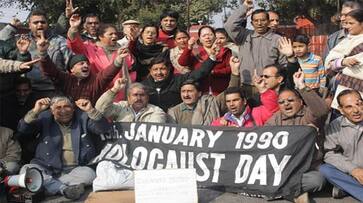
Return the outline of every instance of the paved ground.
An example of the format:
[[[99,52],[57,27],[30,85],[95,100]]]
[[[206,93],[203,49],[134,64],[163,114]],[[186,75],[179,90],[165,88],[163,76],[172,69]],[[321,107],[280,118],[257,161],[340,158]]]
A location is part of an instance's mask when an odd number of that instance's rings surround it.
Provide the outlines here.
[[[230,193],[212,192],[203,190],[199,192],[199,203],[247,203],[245,202],[252,203],[289,203],[289,201],[283,200],[267,201],[260,198],[254,198],[246,197]],[[331,198],[331,188],[326,188],[325,190],[319,193],[315,194],[310,197],[311,203],[357,203],[358,201],[350,197],[346,197],[342,199],[335,199]],[[82,203],[87,197],[90,190],[78,201],[71,201],[59,196],[57,197],[50,197],[40,203]]]

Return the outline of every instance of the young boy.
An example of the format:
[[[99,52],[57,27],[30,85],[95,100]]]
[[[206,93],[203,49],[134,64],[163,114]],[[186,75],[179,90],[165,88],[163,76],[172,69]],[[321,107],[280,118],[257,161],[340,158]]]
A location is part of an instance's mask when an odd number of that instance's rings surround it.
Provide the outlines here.
[[[305,76],[304,81],[307,87],[317,90],[324,90],[326,83],[326,71],[322,61],[321,57],[309,52],[308,47],[310,40],[306,35],[301,34],[295,36],[292,44],[294,53],[297,58],[301,68]]]

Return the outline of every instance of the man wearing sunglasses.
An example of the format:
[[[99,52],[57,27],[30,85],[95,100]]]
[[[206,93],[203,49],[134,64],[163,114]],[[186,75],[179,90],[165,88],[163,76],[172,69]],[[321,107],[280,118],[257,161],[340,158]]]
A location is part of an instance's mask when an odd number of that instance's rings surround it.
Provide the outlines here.
[[[280,110],[273,115],[267,122],[266,125],[270,126],[293,125],[307,125],[322,129],[324,125],[324,122],[330,110],[328,106],[322,98],[314,91],[306,87],[304,81],[304,73],[300,70],[293,75],[294,82],[297,89],[297,91],[293,89],[281,89],[278,98],[278,103]],[[302,194],[295,199],[295,202],[309,202],[308,197],[308,192],[316,192],[321,190],[324,184],[325,180],[317,169],[321,162],[322,158],[322,153],[324,138],[322,137],[323,133],[318,133],[317,144],[319,147],[319,152],[315,154],[314,159],[312,163],[311,170],[303,174],[302,179]]]

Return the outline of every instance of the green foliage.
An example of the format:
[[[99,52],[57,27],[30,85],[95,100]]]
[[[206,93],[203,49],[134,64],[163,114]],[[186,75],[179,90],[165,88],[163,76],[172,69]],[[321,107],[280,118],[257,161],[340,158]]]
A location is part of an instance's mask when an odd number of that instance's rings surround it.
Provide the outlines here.
[[[84,0],[86,1],[78,0],[73,0],[74,7],[79,7],[82,16],[87,13],[95,13],[99,15],[103,22],[114,23],[120,25],[124,20],[131,19],[138,19],[141,23],[150,22],[158,23],[160,14],[166,9],[174,10],[180,13],[181,17],[179,23],[183,24],[187,22],[187,0]],[[230,0],[229,4],[227,0],[189,0],[190,4],[190,22],[201,20],[207,23],[210,23],[210,15],[216,12],[220,12],[225,7],[230,7],[236,4],[237,0]],[[58,16],[65,10],[65,0],[1,0],[3,5],[12,5],[16,3],[20,3],[21,7],[34,8],[39,8],[46,11],[51,22],[56,22]]]
[[[325,23],[330,23],[330,17],[337,13],[338,0],[258,0],[260,6],[269,8],[276,11],[280,13],[280,19],[283,24],[289,24],[293,23],[294,17],[298,15],[303,15],[309,18],[318,24]]]

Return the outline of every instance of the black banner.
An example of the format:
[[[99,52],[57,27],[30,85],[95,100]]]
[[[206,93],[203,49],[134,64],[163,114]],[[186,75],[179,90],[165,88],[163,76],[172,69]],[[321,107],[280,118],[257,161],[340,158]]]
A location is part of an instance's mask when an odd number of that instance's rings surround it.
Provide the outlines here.
[[[106,135],[101,135],[102,140],[113,140],[112,144],[107,144],[100,154],[95,158],[94,162],[105,160],[113,161],[118,166],[133,170],[142,169],[189,168],[196,168],[198,185],[202,187],[223,186],[232,192],[236,192],[259,196],[266,196],[267,198],[286,197],[290,198],[300,192],[302,174],[309,169],[314,150],[315,134],[315,129],[309,127],[299,126],[268,127],[250,128],[195,126],[185,126],[169,124],[139,123],[115,123],[113,133]]]

